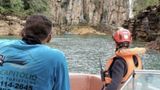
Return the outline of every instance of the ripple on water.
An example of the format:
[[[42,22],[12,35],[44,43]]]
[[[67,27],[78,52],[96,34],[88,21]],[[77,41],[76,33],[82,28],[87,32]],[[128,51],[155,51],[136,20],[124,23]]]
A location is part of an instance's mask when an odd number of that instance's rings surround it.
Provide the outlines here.
[[[49,44],[51,47],[55,47],[61,50],[65,53],[68,60],[69,71],[72,72],[86,73],[99,74],[99,69],[100,71],[99,64],[99,59],[103,60],[102,61],[103,67],[105,63],[107,58],[108,58],[114,54],[114,51],[115,45],[111,38],[111,36],[87,36],[69,35],[64,35],[66,36],[61,36],[55,37],[51,43]],[[144,68],[147,69],[160,69],[160,61],[159,63],[160,57],[160,53],[150,51],[152,52],[147,53],[143,56],[143,60]],[[137,46],[144,46],[145,43],[139,42],[135,42],[132,46],[132,47]]]

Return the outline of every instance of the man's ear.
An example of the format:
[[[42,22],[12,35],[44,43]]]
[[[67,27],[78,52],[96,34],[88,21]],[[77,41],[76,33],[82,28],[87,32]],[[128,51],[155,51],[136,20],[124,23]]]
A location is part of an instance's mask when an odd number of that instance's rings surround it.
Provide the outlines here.
[[[49,43],[51,41],[52,37],[52,35],[49,35],[46,42]]]

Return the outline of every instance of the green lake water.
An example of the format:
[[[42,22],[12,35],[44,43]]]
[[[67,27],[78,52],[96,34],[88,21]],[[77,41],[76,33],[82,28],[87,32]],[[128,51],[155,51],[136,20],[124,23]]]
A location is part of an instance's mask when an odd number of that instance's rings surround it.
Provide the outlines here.
[[[115,44],[114,43],[112,40],[111,36],[107,36],[91,35],[86,36],[72,35],[65,35],[61,36],[56,36],[52,39],[51,43],[48,44],[50,47],[57,48],[63,51],[65,54],[66,55],[68,64],[69,72],[82,73],[86,73],[99,74],[100,69],[99,64],[99,60],[103,61],[102,62],[103,67],[104,66],[107,59],[108,58],[113,55],[114,55]],[[142,56],[142,57],[144,68],[145,69],[160,69],[160,53],[156,51],[152,50],[151,50]],[[141,47],[145,46],[145,42],[142,42],[134,41],[131,47]],[[12,37],[1,37],[1,39],[7,38],[8,39],[15,39]]]

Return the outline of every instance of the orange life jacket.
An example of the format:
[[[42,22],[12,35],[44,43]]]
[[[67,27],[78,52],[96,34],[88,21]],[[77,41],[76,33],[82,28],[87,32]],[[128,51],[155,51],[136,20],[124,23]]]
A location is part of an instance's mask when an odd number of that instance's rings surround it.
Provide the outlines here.
[[[124,76],[121,82],[122,83],[126,81],[132,74],[135,69],[142,69],[142,61],[138,55],[139,54],[144,54],[146,50],[145,48],[133,48],[131,49],[123,49],[116,51],[115,55],[116,53],[116,55],[109,59],[106,64],[105,73],[106,77],[105,78],[104,84],[110,84],[112,81],[112,79],[109,74],[109,71],[108,71],[113,62],[113,61],[115,57],[119,57],[123,58],[123,59],[126,63],[128,70],[127,68],[127,72]],[[138,61],[138,65],[136,67],[133,59],[133,55],[134,55],[136,56]]]

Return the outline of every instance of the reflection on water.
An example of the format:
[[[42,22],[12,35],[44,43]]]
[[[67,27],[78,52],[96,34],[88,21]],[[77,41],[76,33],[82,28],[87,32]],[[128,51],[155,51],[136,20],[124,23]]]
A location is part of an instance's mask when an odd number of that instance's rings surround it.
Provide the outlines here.
[[[48,44],[49,46],[57,48],[61,50],[65,53],[68,60],[69,71],[72,72],[88,73],[99,74],[99,69],[100,71],[99,64],[99,59],[103,60],[102,61],[103,67],[105,63],[107,58],[108,58],[114,54],[114,50],[115,46],[113,41],[112,40],[111,36],[101,36],[93,35],[87,36],[69,35],[65,35],[63,36],[58,36],[54,37],[50,44]],[[143,60],[144,68],[147,69],[160,69],[160,61],[159,63],[160,57],[160,53],[159,53],[155,51],[151,51],[149,52],[143,56]],[[138,46],[144,46],[145,43],[141,42],[134,42],[131,47]],[[13,39],[13,37],[0,37],[1,39],[4,38]]]
[[[65,35],[63,36],[59,36],[53,39],[49,45],[52,47],[55,47],[61,50],[65,53],[68,60],[69,68],[70,72],[75,72],[88,73],[99,74],[99,69],[100,71],[99,64],[99,59],[103,60],[102,61],[103,67],[105,63],[107,58],[108,58],[114,54],[114,50],[115,46],[114,42],[112,40],[111,36],[85,36],[69,35]],[[142,57],[145,69],[160,69],[160,62],[157,60],[160,60],[160,53],[159,53],[155,51],[150,51]],[[144,46],[145,43],[141,42],[134,42],[131,47],[138,46]]]

